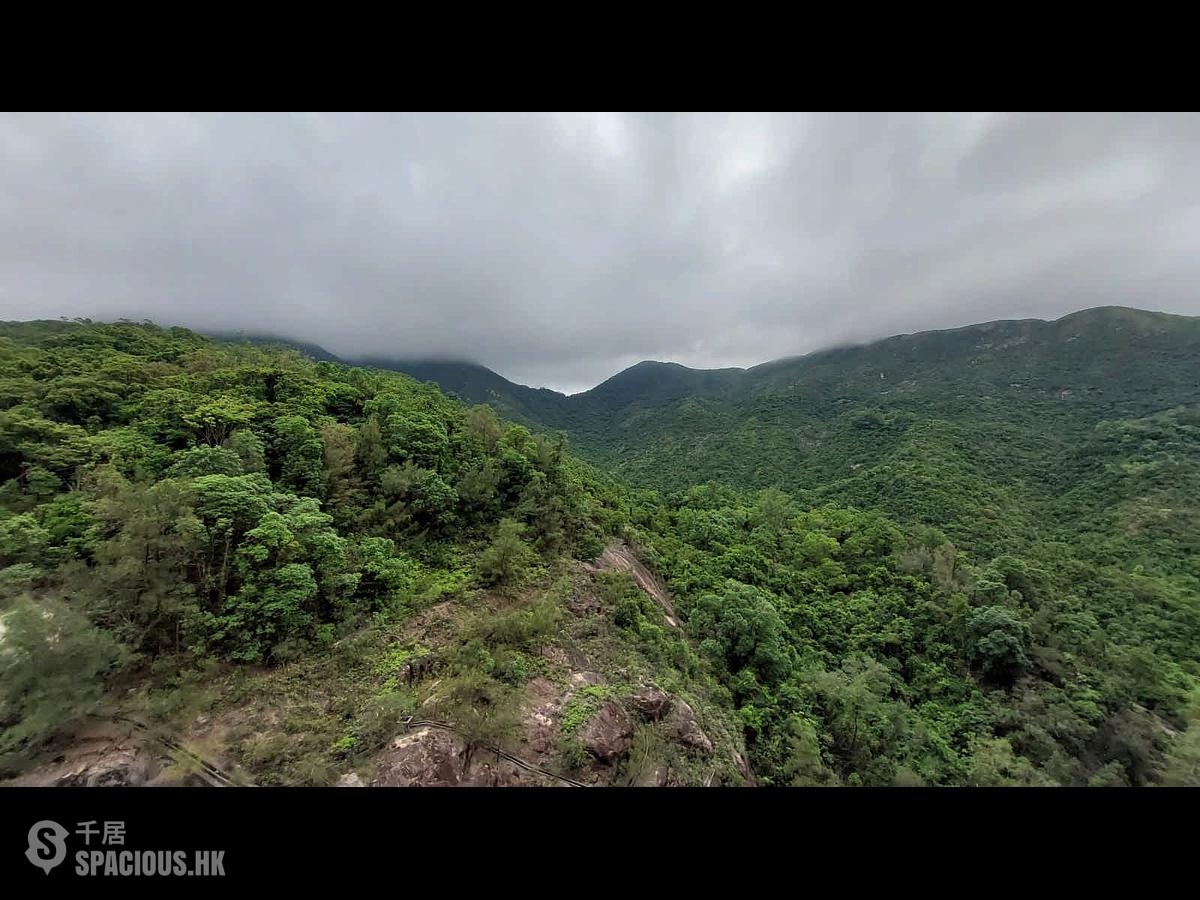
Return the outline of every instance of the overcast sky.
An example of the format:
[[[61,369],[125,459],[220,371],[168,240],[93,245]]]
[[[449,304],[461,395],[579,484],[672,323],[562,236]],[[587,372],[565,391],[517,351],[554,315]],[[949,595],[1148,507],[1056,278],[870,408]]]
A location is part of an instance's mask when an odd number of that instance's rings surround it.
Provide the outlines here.
[[[317,342],[335,353],[476,359],[515,381],[575,392],[641,359],[672,360],[695,366],[744,366],[842,343],[1002,318],[1047,317],[1109,303],[1200,315],[1200,116],[1192,115],[268,115],[4,115],[0,119],[0,318],[133,317],[200,328],[261,330]]]

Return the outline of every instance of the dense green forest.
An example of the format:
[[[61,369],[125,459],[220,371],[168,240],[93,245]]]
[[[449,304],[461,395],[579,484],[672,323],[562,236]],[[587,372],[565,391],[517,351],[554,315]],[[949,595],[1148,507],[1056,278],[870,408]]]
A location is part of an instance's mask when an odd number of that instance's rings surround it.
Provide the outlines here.
[[[478,366],[399,363],[406,370],[528,422],[567,433],[576,452],[635,485],[659,489],[661,502],[680,511],[696,508],[694,485],[710,481],[748,492],[783,488],[796,511],[832,504],[886,514],[903,532],[907,545],[926,543],[926,553],[953,559],[960,588],[930,586],[959,603],[984,604],[990,592],[1031,627],[1028,675],[1008,688],[1003,704],[1024,693],[1022,712],[990,727],[1059,783],[1082,783],[1097,774],[1089,758],[1111,760],[1106,730],[1129,731],[1124,720],[1088,716],[1083,728],[1048,698],[1093,695],[1108,716],[1161,717],[1158,729],[1144,722],[1146,754],[1157,759],[1167,736],[1185,725],[1197,658],[1196,620],[1200,589],[1200,320],[1123,308],[1100,308],[1049,321],[1023,320],[911,335],[769,363],[752,369],[700,371],[665,363],[640,363],[586,393],[565,397],[514,385]],[[773,578],[730,577],[772,591],[777,607],[798,591],[785,589],[776,554],[757,566]],[[751,522],[752,495],[723,501],[721,521]],[[657,561],[686,598],[691,588],[677,579],[675,549]],[[708,555],[729,553],[732,537],[696,545]],[[673,523],[659,530],[678,539],[684,532]],[[963,644],[943,634],[940,639],[957,652]],[[1013,565],[1038,577],[1005,574]],[[1022,732],[1042,731],[1036,746]]]
[[[350,366],[261,341],[224,341],[144,323],[0,323],[0,769],[15,776],[70,743],[88,716],[133,712],[176,731],[268,700],[283,712],[229,729],[218,750],[260,783],[326,784],[345,769],[367,770],[404,717],[428,708],[482,746],[516,747],[531,697],[549,683],[571,683],[540,760],[558,775],[640,785],[666,762],[675,782],[795,785],[1131,785],[1196,783],[1200,777],[1200,583],[1200,388],[1197,321],[1124,310],[1099,310],[1051,323],[1008,323],[904,338],[741,370],[705,372],[645,363],[576,398],[516,387],[478,367],[440,366],[436,379],[475,407],[417,380],[436,373]],[[650,685],[686,701],[680,741],[653,714],[610,754],[581,738],[601,715],[633,715]],[[630,546],[670,588],[682,629],[624,572],[597,572],[590,563],[612,545]]]

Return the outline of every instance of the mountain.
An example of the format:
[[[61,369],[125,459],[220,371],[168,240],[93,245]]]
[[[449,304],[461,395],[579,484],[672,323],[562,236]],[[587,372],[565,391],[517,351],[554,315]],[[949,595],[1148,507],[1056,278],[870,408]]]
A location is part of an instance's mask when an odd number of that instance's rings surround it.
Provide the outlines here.
[[[831,496],[882,507],[890,513],[955,528],[955,519],[969,520],[976,533],[987,524],[969,500],[994,493],[989,489],[940,498],[936,484],[917,497],[878,467],[940,458],[970,482],[982,471],[1024,493],[1045,490],[1048,464],[1068,453],[1101,421],[1145,416],[1200,402],[1200,319],[1115,307],[1085,310],[1054,321],[1007,321],[894,337],[860,346],[831,349],[745,369],[696,370],[670,363],[640,362],[589,391],[569,397],[554,394],[538,407],[523,401],[525,389],[489,372],[488,388],[446,379],[471,402],[493,402],[503,413],[546,429],[564,431],[579,454],[637,484],[675,491],[712,478],[744,488],[780,487],[813,498]],[[409,368],[410,373],[436,381],[443,372]]]
[[[330,352],[319,345],[269,333],[215,330],[203,333],[219,341],[230,343],[246,343],[262,348],[291,349],[296,351],[306,358],[318,361],[345,364],[345,360]]]
[[[469,403],[488,403],[502,416],[542,431],[564,433],[579,455],[638,486],[677,491],[712,479],[744,489],[780,487],[811,503],[829,498],[880,510],[903,520],[940,527],[959,540],[986,550],[1009,540],[1015,526],[1037,535],[1062,517],[1046,513],[1046,497],[1064,488],[1060,475],[1079,470],[1078,454],[1101,423],[1137,420],[1200,403],[1200,319],[1121,307],[1082,310],[1054,321],[1014,320],[898,336],[858,346],[835,348],[742,369],[698,370],[672,363],[645,361],[620,372],[589,391],[570,396],[517,384],[484,367],[470,362],[361,358],[357,364],[401,371],[434,384]],[[259,346],[292,347],[313,360],[340,361],[321,347],[269,335],[226,335]]]
[[[714,370],[691,369],[675,363],[643,361],[613,376],[591,390],[570,397],[570,407],[586,410],[596,415],[620,415],[632,406],[663,405],[699,396],[719,396],[739,385],[745,370],[733,368]]]
[[[831,349],[769,362],[747,369],[694,370],[675,363],[643,361],[619,373],[589,391],[570,396],[515,384],[490,370],[472,363],[369,360],[373,364],[409,373],[421,380],[433,381],[473,403],[489,402],[541,416],[549,426],[592,419],[602,428],[623,427],[643,409],[673,408],[699,399],[739,407],[773,397],[809,409],[867,402],[901,407],[931,399],[946,410],[982,409],[996,403],[1040,404],[1051,410],[1067,400],[1071,408],[1089,416],[1145,413],[1200,396],[1200,375],[1194,367],[1200,341],[1200,319],[1119,307],[1104,307],[1077,312],[1054,321],[1032,320],[999,321],[960,328],[897,336],[864,345]],[[597,436],[584,434],[581,444],[591,446]]]
[[[356,358],[355,364],[403,372],[419,380],[437,384],[440,389],[470,404],[490,404],[500,415],[537,427],[546,421],[563,421],[569,418],[567,396],[551,390],[527,387],[509,381],[490,369],[474,363],[448,360],[411,360],[372,356]]]
[[[735,370],[699,371],[658,361],[639,364],[575,398],[520,387],[469,363],[407,364],[570,439],[586,463],[559,441],[388,369],[317,360],[274,339],[221,341],[148,323],[0,322],[0,772],[26,784],[152,783],[373,784],[1151,785],[1200,783],[1200,399],[1197,319],[1100,308],[1052,322],[1005,322],[908,336]],[[156,732],[205,765],[192,776],[163,754]]]

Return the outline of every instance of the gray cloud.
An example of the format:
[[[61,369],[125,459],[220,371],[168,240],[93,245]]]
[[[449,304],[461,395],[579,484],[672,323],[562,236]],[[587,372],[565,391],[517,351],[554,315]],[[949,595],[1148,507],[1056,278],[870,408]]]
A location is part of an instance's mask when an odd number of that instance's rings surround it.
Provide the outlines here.
[[[205,328],[264,330],[314,341],[339,354],[472,358],[524,383],[578,391],[645,357],[702,366],[747,365],[844,342],[1007,317],[1054,317],[1084,307],[1112,303],[1200,315],[1200,115],[827,115],[813,116],[585,115],[5,116],[0,119],[0,318],[129,316]]]

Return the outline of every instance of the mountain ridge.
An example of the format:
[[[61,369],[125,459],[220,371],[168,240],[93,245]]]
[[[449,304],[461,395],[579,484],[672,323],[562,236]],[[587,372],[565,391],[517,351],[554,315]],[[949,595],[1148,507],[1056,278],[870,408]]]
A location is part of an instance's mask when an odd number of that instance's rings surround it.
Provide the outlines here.
[[[867,341],[838,344],[800,354],[786,355],[745,367],[693,367],[669,360],[643,360],[621,369],[589,389],[570,394],[544,387],[534,387],[512,379],[471,358],[399,356],[394,358],[385,354],[337,355],[317,344],[275,333],[215,330],[202,332],[220,340],[251,343],[259,346],[278,345],[291,347],[315,360],[399,371],[423,381],[430,381],[472,403],[497,403],[531,415],[547,405],[576,404],[603,397],[615,387],[633,383],[647,384],[646,373],[668,374],[678,382],[688,377],[698,384],[717,385],[745,377],[758,378],[780,367],[813,363],[837,355],[868,351],[912,339],[928,341],[1015,327],[1061,326],[1078,321],[1112,316],[1148,322],[1200,323],[1200,317],[1115,305],[1082,308],[1054,319],[1035,318],[1000,319],[947,328],[904,332]],[[530,405],[529,398],[539,398]]]
[[[625,381],[624,376],[647,371],[685,373],[689,376],[717,379],[744,376],[757,377],[777,367],[821,359],[827,356],[862,351],[914,338],[929,340],[989,331],[1008,326],[1060,326],[1082,319],[1117,316],[1181,322],[1200,322],[1198,317],[1124,306],[1108,305],[1077,310],[1054,319],[1026,318],[993,320],[948,328],[899,333],[868,341],[833,345],[800,354],[783,356],[745,367],[723,367],[715,368],[693,367],[669,360],[642,360],[615,373],[588,390],[568,394],[548,388],[536,388],[511,379],[481,363],[467,359],[394,357],[378,354],[347,359],[352,364],[362,364],[405,372],[416,377],[435,370],[450,383],[454,374],[459,380],[459,389],[450,384],[449,389],[462,394],[461,388],[469,388],[469,384],[456,369],[485,374],[488,379],[501,382],[505,388],[532,391],[566,400],[603,395],[605,387]],[[476,402],[488,402],[477,393],[463,398]],[[438,381],[432,377],[419,379]]]

